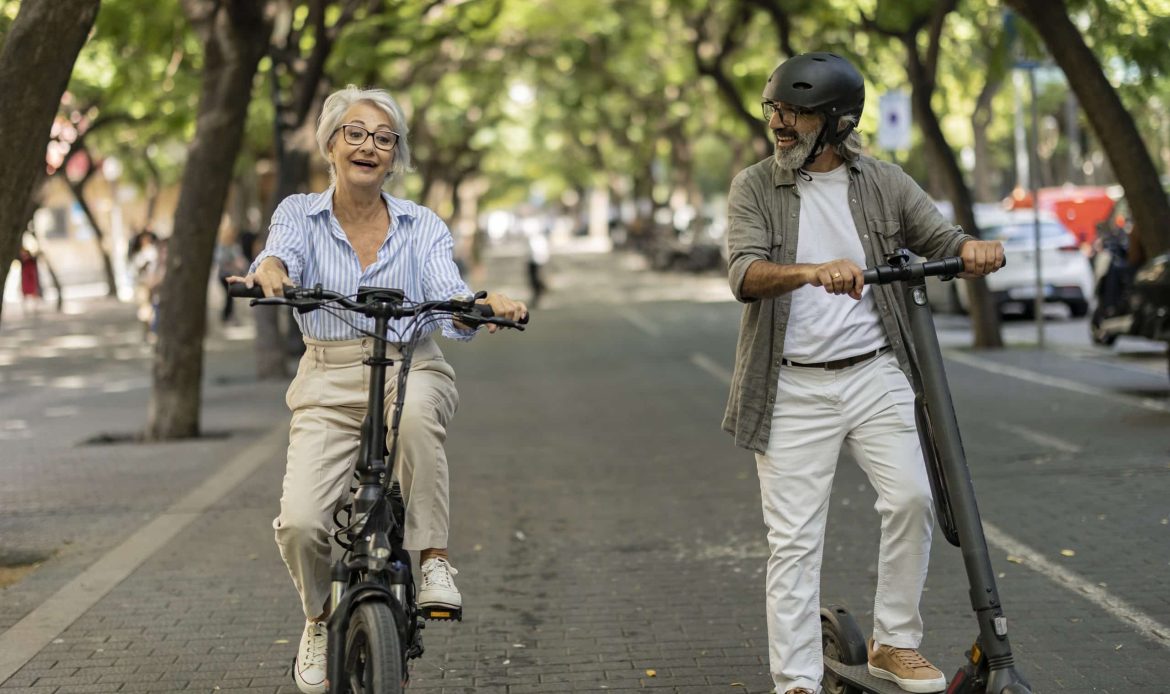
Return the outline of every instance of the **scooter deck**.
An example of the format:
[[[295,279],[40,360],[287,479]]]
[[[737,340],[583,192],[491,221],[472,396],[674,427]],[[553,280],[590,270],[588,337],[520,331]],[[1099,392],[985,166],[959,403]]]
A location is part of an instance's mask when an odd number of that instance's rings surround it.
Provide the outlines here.
[[[907,694],[906,690],[902,689],[894,682],[876,677],[870,674],[867,665],[847,665],[828,657],[823,657],[825,668],[850,684],[860,688],[872,694]],[[939,692],[945,691],[940,688]]]

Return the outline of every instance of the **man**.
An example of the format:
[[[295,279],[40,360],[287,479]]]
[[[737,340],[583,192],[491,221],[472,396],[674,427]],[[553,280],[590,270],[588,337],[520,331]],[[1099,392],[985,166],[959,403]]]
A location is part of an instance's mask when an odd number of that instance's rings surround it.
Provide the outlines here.
[[[923,635],[919,602],[926,575],[933,520],[931,493],[915,425],[907,313],[897,292],[889,286],[864,287],[862,267],[882,262],[887,253],[904,246],[926,257],[962,256],[966,277],[982,276],[1003,266],[1003,249],[999,243],[978,241],[946,221],[923,191],[900,168],[862,155],[855,128],[864,104],[864,79],[848,61],[828,52],[794,56],[775,69],[763,92],[764,114],[775,140],[775,155],[742,171],[733,181],[729,197],[729,280],[734,296],[745,304],[731,394],[723,426],[740,446],[755,451],[770,549],[766,583],[771,669],[777,693],[815,694],[823,673],[819,619],[819,576],[829,495],[839,453],[845,443],[876,489],[882,525],[873,637],[869,649],[869,671],[914,693],[943,690],[945,676],[917,652]]]

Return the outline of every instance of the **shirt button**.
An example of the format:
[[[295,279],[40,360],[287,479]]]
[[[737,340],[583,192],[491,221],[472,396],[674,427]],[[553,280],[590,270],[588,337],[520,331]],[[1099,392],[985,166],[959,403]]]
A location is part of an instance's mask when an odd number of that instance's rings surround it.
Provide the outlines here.
[[[864,235],[863,236],[864,239],[868,239],[868,234],[866,234]]]

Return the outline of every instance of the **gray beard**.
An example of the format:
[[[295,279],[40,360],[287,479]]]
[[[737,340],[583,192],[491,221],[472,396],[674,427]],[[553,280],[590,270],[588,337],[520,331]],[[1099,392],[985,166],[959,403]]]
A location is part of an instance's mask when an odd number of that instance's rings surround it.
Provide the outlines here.
[[[802,167],[815,146],[819,131],[802,134],[797,133],[797,144],[790,149],[782,150],[777,145],[773,155],[777,163],[784,169],[797,169]]]

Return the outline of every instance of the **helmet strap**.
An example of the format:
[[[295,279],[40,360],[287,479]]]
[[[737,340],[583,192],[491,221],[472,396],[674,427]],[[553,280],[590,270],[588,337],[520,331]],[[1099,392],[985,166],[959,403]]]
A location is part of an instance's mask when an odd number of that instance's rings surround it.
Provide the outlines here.
[[[825,121],[820,130],[816,141],[809,155],[803,163],[801,168],[806,168],[823,152],[828,143],[827,133],[828,129],[828,122],[829,118],[826,114]]]

